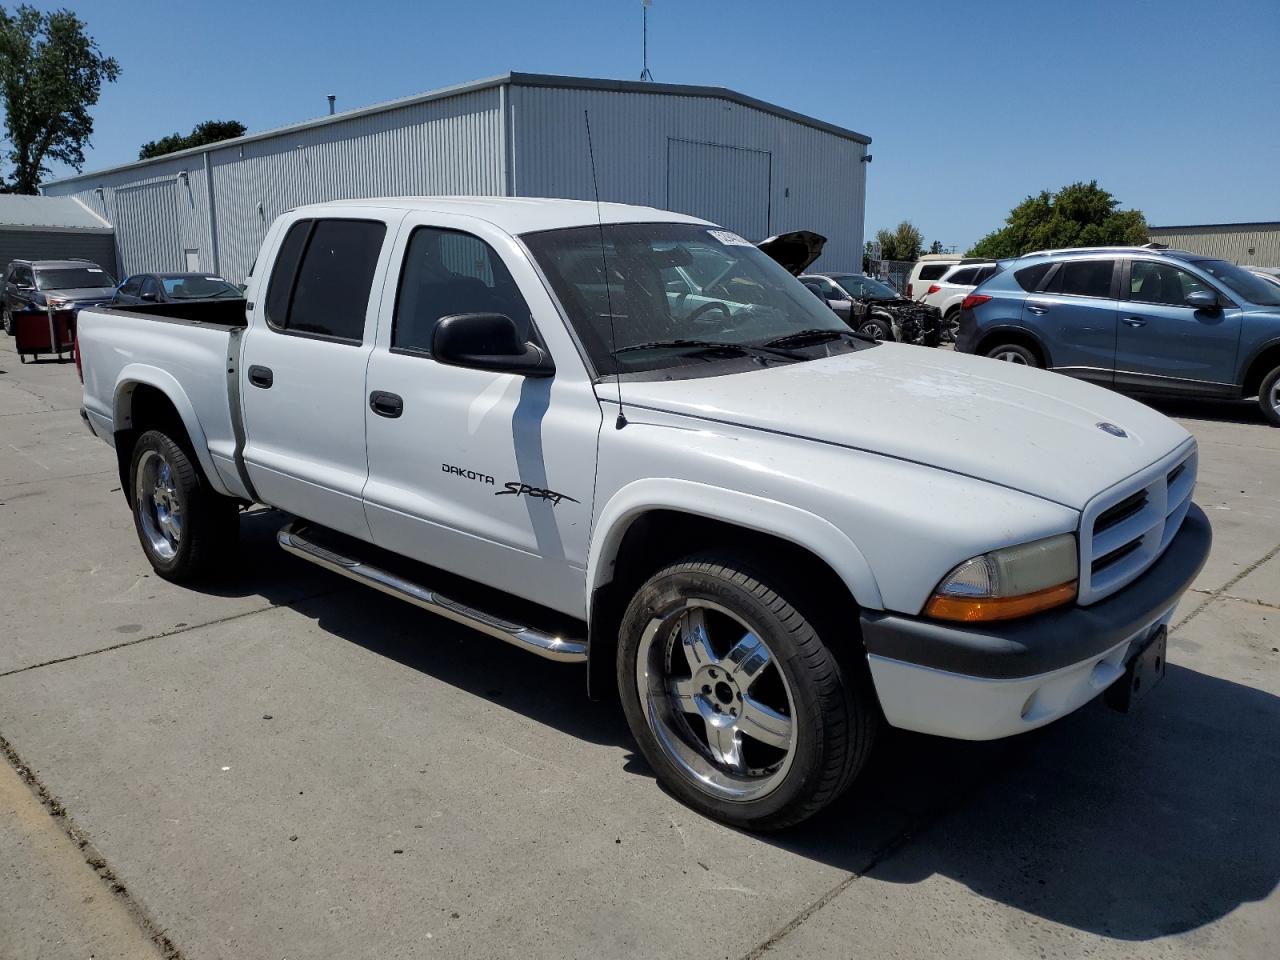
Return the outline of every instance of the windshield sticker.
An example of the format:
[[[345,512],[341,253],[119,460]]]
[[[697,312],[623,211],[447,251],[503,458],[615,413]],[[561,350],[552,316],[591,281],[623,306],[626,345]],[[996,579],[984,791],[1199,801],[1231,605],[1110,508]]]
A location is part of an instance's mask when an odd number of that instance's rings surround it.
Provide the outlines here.
[[[203,278],[208,281],[215,282],[220,282],[222,278],[210,276],[207,276]]]
[[[91,268],[86,268],[88,272],[93,273],[103,273],[104,271],[99,268],[95,268],[89,267]]]
[[[752,244],[733,232],[724,230],[707,230],[708,234],[725,245],[748,246],[752,246]]]

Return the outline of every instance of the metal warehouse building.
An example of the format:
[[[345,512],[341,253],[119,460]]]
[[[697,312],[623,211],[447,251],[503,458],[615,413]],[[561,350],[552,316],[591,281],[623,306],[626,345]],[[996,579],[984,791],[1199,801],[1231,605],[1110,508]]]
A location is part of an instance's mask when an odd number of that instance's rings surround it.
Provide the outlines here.
[[[1179,249],[1184,249],[1208,257],[1224,259],[1238,264],[1273,267],[1280,266],[1280,222],[1252,222],[1246,223],[1148,227],[1151,240]]]
[[[116,269],[112,226],[76,199],[68,197],[60,198],[9,194],[0,196],[0,271],[13,259],[57,259],[82,258],[93,261],[112,272]]]
[[[667,208],[716,221],[753,240],[793,229],[812,229],[830,238],[819,268],[861,269],[867,137],[722,88],[512,73],[474,82],[42,185],[46,195],[75,197],[115,225],[120,271],[202,269],[244,281],[272,218],[295,206],[334,199],[396,195],[501,195],[590,199],[593,195],[584,112],[589,113],[601,199]]]

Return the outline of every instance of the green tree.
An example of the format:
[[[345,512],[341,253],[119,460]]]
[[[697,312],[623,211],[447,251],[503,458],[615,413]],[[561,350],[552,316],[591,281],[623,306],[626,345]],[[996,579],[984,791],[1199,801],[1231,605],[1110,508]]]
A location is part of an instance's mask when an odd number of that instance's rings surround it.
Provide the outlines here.
[[[219,142],[244,135],[246,127],[238,121],[215,121],[204,121],[195,126],[190,134],[186,135],[175,133],[147,143],[140,148],[139,159],[143,160],[161,156],[181,150]]]
[[[903,221],[892,231],[883,228],[877,232],[876,237],[881,246],[882,259],[898,261],[914,261],[919,255],[922,242],[922,234],[908,221]]]
[[[85,24],[73,13],[65,9],[44,13],[28,5],[19,5],[12,13],[0,6],[0,96],[5,112],[5,131],[9,146],[7,158],[13,167],[11,191],[34,195],[50,160],[62,162],[79,171],[84,167],[84,148],[89,145],[93,129],[89,108],[97,104],[103,82],[116,81],[120,70],[117,60],[102,55],[95,41],[85,32]]]
[[[1035,250],[1106,245],[1137,245],[1147,242],[1149,237],[1146,219],[1139,210],[1120,210],[1118,200],[1094,181],[1071,184],[1052,194],[1047,191],[1028,197],[1012,209],[1003,227],[983,237],[968,253],[972,256],[998,258],[1018,256]]]

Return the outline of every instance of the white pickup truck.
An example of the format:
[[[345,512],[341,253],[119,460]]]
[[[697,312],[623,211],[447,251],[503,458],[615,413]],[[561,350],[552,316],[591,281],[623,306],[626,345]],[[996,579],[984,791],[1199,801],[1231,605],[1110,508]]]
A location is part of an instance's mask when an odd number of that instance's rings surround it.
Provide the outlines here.
[[[759,830],[786,827],[827,805],[856,778],[881,724],[968,740],[1006,737],[1058,719],[1104,691],[1121,705],[1163,674],[1166,622],[1206,558],[1212,538],[1205,514],[1191,502],[1197,467],[1196,443],[1180,426],[1138,402],[1060,375],[980,358],[859,338],[781,266],[733,233],[692,217],[641,207],[542,199],[406,198],[335,202],[291,210],[270,226],[243,302],[82,311],[78,344],[88,428],[113,446],[143,549],[159,575],[181,582],[219,570],[237,539],[237,509],[262,502],[292,517],[277,538],[294,555],[554,660],[585,663],[593,696],[616,689],[635,739],[662,782],[687,804],[730,823]]]

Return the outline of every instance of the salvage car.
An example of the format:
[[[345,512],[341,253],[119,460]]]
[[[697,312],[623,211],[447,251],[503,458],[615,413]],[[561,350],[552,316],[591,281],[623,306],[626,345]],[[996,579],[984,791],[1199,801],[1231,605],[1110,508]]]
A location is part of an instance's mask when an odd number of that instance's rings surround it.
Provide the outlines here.
[[[238,299],[242,297],[241,289],[219,276],[197,272],[176,272],[172,273],[143,273],[131,275],[121,283],[112,300],[114,306],[134,305],[144,303],[174,303],[215,299]]]
[[[1106,691],[1116,706],[1150,690],[1163,673],[1168,620],[1210,550],[1210,524],[1194,502],[1197,443],[1180,425],[1123,395],[1025,366],[865,339],[854,333],[794,277],[741,236],[694,217],[642,207],[522,198],[393,198],[302,206],[279,216],[266,233],[246,301],[166,305],[162,313],[100,308],[80,315],[84,419],[112,447],[142,549],[157,575],[180,583],[224,571],[238,535],[237,509],[257,501],[288,515],[276,538],[294,556],[554,661],[584,663],[592,696],[616,695],[643,756],[671,794],[705,814],[750,830],[782,829],[831,804],[859,775],[882,725],[971,740],[1007,737],[1055,721]],[[484,669],[485,641],[472,635],[477,671]]]
[[[5,273],[2,309],[4,330],[10,335],[14,334],[13,314],[31,309],[42,310],[52,309],[76,312],[80,307],[108,303],[114,295],[115,281],[106,270],[89,260],[15,260],[10,262]]]
[[[936,307],[902,297],[889,285],[861,274],[837,273],[811,273],[801,275],[799,279],[826,300],[829,306],[858,332],[878,340],[890,340],[933,347],[938,345],[944,338],[942,315]]]

